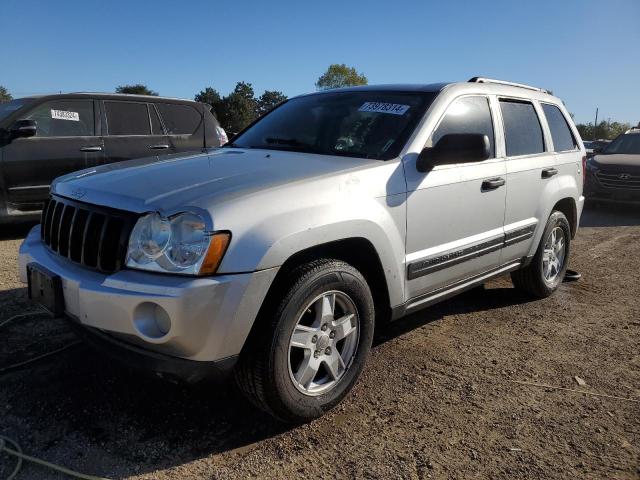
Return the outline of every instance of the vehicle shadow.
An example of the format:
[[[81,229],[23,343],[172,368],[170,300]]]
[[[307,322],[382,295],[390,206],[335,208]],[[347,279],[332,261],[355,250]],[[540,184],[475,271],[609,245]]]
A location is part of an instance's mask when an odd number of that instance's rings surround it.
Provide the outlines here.
[[[251,450],[253,444],[291,429],[251,406],[236,389],[232,382],[199,384],[195,386],[178,385],[144,376],[115,364],[83,344],[24,368],[2,374],[2,369],[10,364],[59,348],[75,338],[59,331],[66,326],[62,320],[58,320],[57,335],[50,335],[53,321],[41,315],[28,323],[20,322],[3,327],[0,333],[6,353],[0,356],[0,405],[10,406],[0,423],[2,434],[18,440],[29,439],[28,450],[30,454],[46,458],[63,456],[74,460],[67,466],[95,474],[121,478],[180,465],[217,453],[235,451],[240,453]],[[374,348],[413,329],[452,314],[489,310],[526,302],[526,298],[511,288],[478,288],[386,326],[377,333]],[[15,307],[24,306],[24,288],[1,292],[0,305],[13,303]],[[24,341],[27,330],[31,335],[34,348],[22,345],[17,355],[7,355],[6,348]],[[37,440],[33,438],[32,432],[38,432]]]
[[[26,237],[31,228],[39,222],[35,221],[31,221],[29,222],[23,222],[14,224],[4,225],[0,226],[0,241],[5,240],[12,240],[21,239]]]
[[[466,313],[481,312],[531,302],[532,298],[512,287],[500,286],[491,289],[482,285],[464,293],[429,307],[383,326],[377,330],[374,340],[374,347],[382,344],[422,326],[442,319],[447,316]],[[508,283],[508,278],[500,281],[502,285]]]
[[[580,227],[607,227],[630,226],[636,226],[640,225],[640,207],[637,205],[613,204],[600,204],[596,207],[591,203],[587,203],[581,216]]]

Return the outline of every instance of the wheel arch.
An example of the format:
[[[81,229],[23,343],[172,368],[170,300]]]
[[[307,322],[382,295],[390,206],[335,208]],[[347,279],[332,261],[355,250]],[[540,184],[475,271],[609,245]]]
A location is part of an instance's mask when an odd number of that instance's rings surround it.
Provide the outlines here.
[[[551,211],[559,211],[563,213],[568,219],[571,231],[571,238],[574,239],[577,232],[578,226],[578,221],[577,208],[575,200],[571,197],[566,197],[556,202]]]

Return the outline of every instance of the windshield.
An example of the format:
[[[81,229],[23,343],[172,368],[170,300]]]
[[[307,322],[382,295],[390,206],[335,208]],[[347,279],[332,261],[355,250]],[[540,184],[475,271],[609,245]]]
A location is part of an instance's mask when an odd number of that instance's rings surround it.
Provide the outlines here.
[[[430,93],[359,91],[326,93],[295,98],[278,107],[237,136],[227,147],[272,149],[379,159],[389,159],[397,156],[436,94]]]
[[[640,154],[640,134],[623,134],[616,138],[604,151],[604,153],[609,154]]]
[[[23,99],[19,99],[3,103],[0,103],[0,122],[6,118],[13,113],[19,109],[27,103],[27,100]]]

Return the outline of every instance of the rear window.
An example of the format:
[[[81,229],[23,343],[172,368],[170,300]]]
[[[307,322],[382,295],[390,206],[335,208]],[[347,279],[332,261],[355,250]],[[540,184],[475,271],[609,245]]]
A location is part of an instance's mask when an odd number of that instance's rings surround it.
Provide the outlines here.
[[[148,109],[146,103],[120,102],[105,102],[105,106],[107,119],[107,126],[109,135],[149,135],[151,131]]]
[[[522,101],[501,99],[500,104],[503,120],[505,133],[506,151],[507,156],[515,156],[536,154],[544,152],[544,143],[542,129],[534,107],[532,103]]]
[[[577,147],[577,143],[563,114],[557,106],[549,104],[541,104],[550,129],[555,152],[559,152],[573,150]]]
[[[163,119],[168,134],[178,135],[189,134],[193,134],[198,127],[202,119],[202,114],[193,107],[189,105],[171,104],[158,103],[156,105]]]
[[[36,133],[36,137],[58,137],[81,136],[94,136],[95,132],[95,128],[94,107],[93,100],[57,100],[46,102],[36,107],[23,118],[36,121],[37,126]]]

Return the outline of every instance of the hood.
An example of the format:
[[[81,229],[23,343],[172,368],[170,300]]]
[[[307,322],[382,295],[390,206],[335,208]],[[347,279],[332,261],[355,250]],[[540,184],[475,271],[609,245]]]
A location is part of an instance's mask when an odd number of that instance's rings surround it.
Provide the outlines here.
[[[175,210],[189,206],[207,209],[214,203],[224,201],[238,195],[245,195],[284,184],[333,174],[372,165],[376,160],[281,151],[237,149],[224,148],[189,156],[179,155],[158,158],[154,157],[110,164],[77,172],[58,178],[52,186],[52,191],[59,195],[81,201],[140,213],[155,210],[168,214]]]
[[[598,154],[593,157],[594,161],[598,164],[603,166],[612,165],[624,167],[628,166],[635,167],[640,167],[640,154]]]

